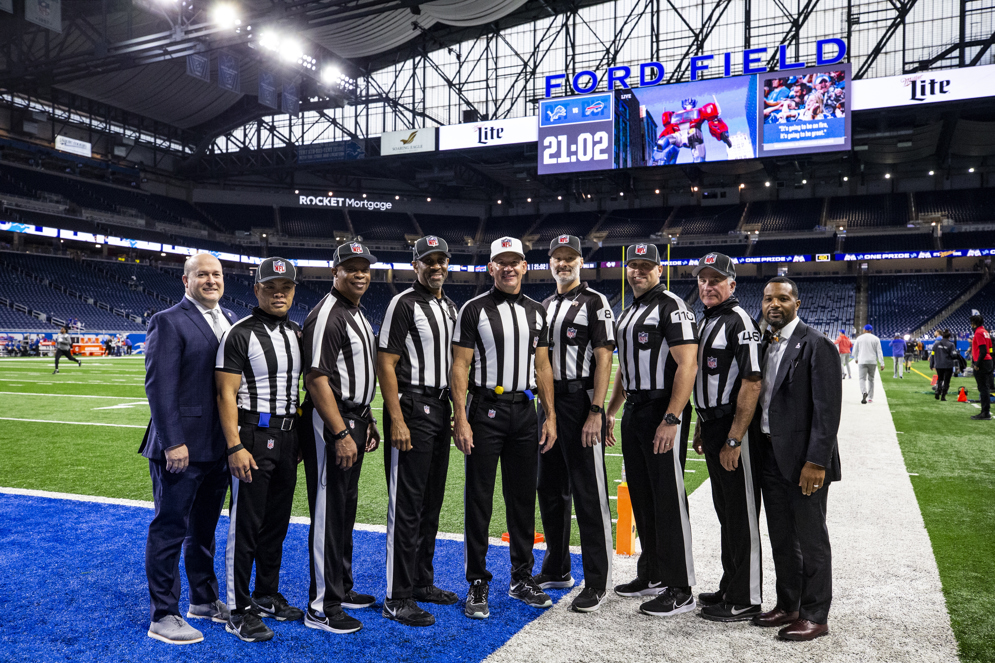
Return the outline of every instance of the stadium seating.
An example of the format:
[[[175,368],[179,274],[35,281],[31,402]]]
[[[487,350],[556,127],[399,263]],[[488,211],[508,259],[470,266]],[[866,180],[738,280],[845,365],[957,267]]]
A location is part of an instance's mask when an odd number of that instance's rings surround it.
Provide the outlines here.
[[[751,203],[747,210],[745,224],[760,224],[760,232],[809,231],[820,224],[823,203],[823,199],[790,199],[786,200],[759,201]]]
[[[977,189],[937,191],[920,191],[915,193],[916,210],[920,217],[935,215],[940,215],[950,219],[957,223],[972,223],[989,222],[995,220],[995,189],[989,188]]]
[[[274,225],[274,211],[272,207],[245,205],[232,205],[212,203],[197,203],[197,207],[201,209],[207,216],[227,230],[232,231],[249,231],[254,228],[273,229]]]
[[[45,322],[25,313],[0,304],[0,330],[5,332],[48,331],[55,331],[55,325],[51,323]],[[0,296],[7,297],[7,295],[0,294]],[[29,305],[18,302],[25,306]]]
[[[302,208],[290,208],[282,207],[280,211],[281,227],[284,234],[294,237],[332,238],[335,231],[348,231],[348,223],[340,210],[322,210]]]
[[[350,210],[348,213],[356,233],[366,240],[386,240],[403,241],[406,234],[416,235],[418,232],[409,215],[405,213],[382,212],[361,210]]]
[[[941,238],[943,249],[965,249],[988,248],[995,248],[995,232],[990,231],[969,231],[945,232]]]
[[[969,319],[972,310],[978,310],[982,315],[985,321],[985,325],[990,331],[995,325],[995,281],[992,281],[967,301],[952,314],[928,333],[932,333],[936,329],[950,329],[957,338],[967,338],[972,331],[969,323]]]
[[[606,238],[614,239],[629,238],[636,240],[645,240],[654,234],[660,232],[674,208],[666,207],[662,208],[613,210],[598,227],[598,232],[607,232]]]
[[[539,235],[536,245],[548,249],[548,245],[553,239],[562,234],[573,234],[583,239],[596,224],[600,214],[596,212],[551,213],[545,217],[535,233]]]
[[[423,233],[427,235],[434,235],[445,239],[451,250],[458,245],[465,245],[464,237],[475,237],[480,220],[476,217],[463,217],[425,214],[417,213],[415,217]]]
[[[902,334],[911,332],[934,316],[978,279],[976,274],[930,274],[926,275],[882,275],[868,277],[868,320],[875,328],[875,333],[882,338],[898,333]]]
[[[522,237],[535,223],[539,217],[535,215],[520,215],[516,216],[500,216],[487,219],[484,235],[484,241],[489,244],[492,241],[503,236]]]
[[[763,239],[761,234],[761,239],[754,245],[751,255],[758,256],[768,256],[833,253],[835,249],[835,238],[831,236],[824,236],[787,239]]]
[[[929,251],[934,249],[932,234],[926,233],[893,233],[886,235],[847,235],[844,240],[842,248],[846,253],[891,252],[922,251]]]
[[[742,217],[744,205],[719,205],[717,206],[683,206],[677,209],[667,227],[672,228],[680,227],[682,235],[726,234],[736,230]]]
[[[907,194],[875,194],[877,195],[839,196],[830,199],[826,225],[831,226],[840,225],[844,220],[848,228],[899,226],[906,226],[910,219],[910,214]]]

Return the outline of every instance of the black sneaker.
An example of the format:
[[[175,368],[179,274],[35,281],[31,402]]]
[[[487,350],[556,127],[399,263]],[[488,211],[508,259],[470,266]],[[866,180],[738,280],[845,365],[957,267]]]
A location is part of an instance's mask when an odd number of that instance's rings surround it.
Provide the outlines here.
[[[564,576],[556,576],[551,574],[541,573],[533,578],[537,585],[542,589],[565,589],[574,587],[575,581],[570,572]]]
[[[978,413],[969,417],[973,420],[989,420],[993,417],[989,414]]]
[[[361,594],[351,590],[346,594],[341,603],[342,608],[355,609],[359,609],[371,606],[375,603],[375,599],[372,595]]]
[[[329,614],[321,615],[309,607],[304,618],[304,625],[310,628],[338,634],[347,634],[359,631],[362,627],[362,623],[340,609],[333,613]]]
[[[52,374],[58,374],[59,372],[59,370],[57,369],[55,369]]]
[[[694,597],[690,592],[668,586],[667,590],[652,600],[642,604],[639,610],[644,614],[655,616],[671,616],[692,611],[697,607]]]
[[[282,594],[277,593],[273,595],[257,597],[252,598],[252,604],[261,617],[267,617],[274,618],[278,621],[298,621],[302,619],[304,615],[304,611],[296,607],[290,606]]]
[[[440,605],[451,605],[458,602],[458,597],[456,593],[449,591],[443,590],[433,585],[426,587],[417,587],[413,588],[412,597],[415,601],[420,602],[434,603]]]
[[[861,404],[866,404],[867,402],[867,393],[863,393],[862,395],[862,399]]]
[[[420,608],[412,598],[406,599],[385,599],[382,611],[382,615],[386,618],[396,621],[404,625],[418,627],[435,625],[435,616]]]
[[[468,617],[476,619],[484,619],[489,617],[488,599],[489,585],[481,580],[476,580],[470,587],[465,601],[464,614]]]
[[[660,582],[651,582],[637,577],[637,578],[630,582],[615,586],[614,590],[616,594],[625,597],[653,596],[661,594],[666,591],[667,587]]]
[[[593,612],[598,610],[600,606],[606,599],[606,590],[599,590],[589,587],[585,587],[577,597],[572,602],[571,607],[574,611],[581,612]]]
[[[258,615],[251,611],[249,611],[239,614],[230,614],[229,618],[226,624],[226,631],[235,635],[244,642],[261,642],[271,640],[274,636],[274,632],[264,624]]]
[[[698,594],[697,603],[703,606],[713,606],[721,604],[723,601],[723,593],[721,590],[714,592],[702,592]]]
[[[509,590],[509,596],[519,600],[532,607],[539,608],[547,608],[552,606],[552,600],[539,586],[531,575],[525,577],[521,580],[511,583]]]
[[[705,606],[700,613],[701,617],[711,621],[722,622],[730,622],[747,621],[760,614],[761,614],[761,605],[736,605],[724,602],[717,605],[713,605]]]

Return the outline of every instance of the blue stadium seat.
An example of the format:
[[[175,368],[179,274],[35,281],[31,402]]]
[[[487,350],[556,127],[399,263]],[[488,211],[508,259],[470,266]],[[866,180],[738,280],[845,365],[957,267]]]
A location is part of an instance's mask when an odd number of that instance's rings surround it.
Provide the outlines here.
[[[978,277],[972,274],[915,274],[911,275],[875,275],[868,278],[868,322],[874,326],[876,335],[883,338],[892,336],[896,333],[905,334],[913,331],[938,313],[976,281]]]

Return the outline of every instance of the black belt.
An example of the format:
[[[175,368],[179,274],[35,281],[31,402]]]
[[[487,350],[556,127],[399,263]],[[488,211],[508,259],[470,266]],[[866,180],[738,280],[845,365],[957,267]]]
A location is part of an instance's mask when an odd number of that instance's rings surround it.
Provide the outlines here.
[[[471,389],[471,393],[486,400],[494,400],[515,403],[526,402],[531,400],[528,394],[522,391],[514,392],[505,392],[501,394],[497,394],[492,390],[476,386]]]
[[[705,422],[720,419],[734,414],[736,409],[736,403],[730,403],[725,405],[704,409],[696,409],[696,414],[698,419]]]
[[[434,388],[419,386],[407,386],[405,387],[400,387],[399,390],[402,394],[406,393],[423,395],[443,401],[450,400],[450,391],[448,387],[444,388]]]
[[[259,428],[276,428],[282,431],[289,431],[293,429],[295,423],[296,415],[284,416],[273,416],[268,413],[259,413],[240,409],[238,412],[238,421],[239,425],[253,425]]]
[[[580,391],[584,391],[593,388],[593,380],[560,380],[554,381],[554,394],[572,394]]]
[[[340,414],[349,414],[361,419],[369,420],[371,412],[371,409],[369,405],[347,403],[343,401],[336,401]]]
[[[642,404],[661,399],[670,396],[670,390],[659,389],[655,390],[639,390],[626,393],[626,401],[631,404],[636,405]]]

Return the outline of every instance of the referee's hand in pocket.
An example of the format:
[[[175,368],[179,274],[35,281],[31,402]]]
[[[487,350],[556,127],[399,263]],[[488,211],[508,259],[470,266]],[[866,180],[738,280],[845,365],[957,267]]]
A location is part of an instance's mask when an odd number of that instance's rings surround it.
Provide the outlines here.
[[[231,455],[228,459],[229,468],[231,473],[237,480],[249,483],[252,481],[251,470],[259,470],[251,453],[244,448]]]

